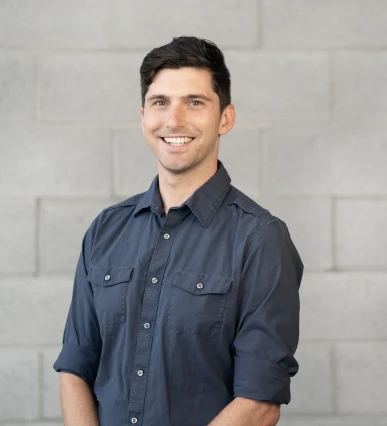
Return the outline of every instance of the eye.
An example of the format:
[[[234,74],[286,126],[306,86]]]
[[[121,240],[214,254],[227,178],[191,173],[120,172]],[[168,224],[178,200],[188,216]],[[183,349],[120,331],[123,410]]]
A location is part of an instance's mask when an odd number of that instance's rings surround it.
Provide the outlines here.
[[[194,105],[195,106],[202,105],[203,103],[202,102],[197,100],[193,100],[192,102]]]
[[[159,100],[158,100],[154,102],[153,105],[160,106],[161,106],[165,105],[165,101]]]

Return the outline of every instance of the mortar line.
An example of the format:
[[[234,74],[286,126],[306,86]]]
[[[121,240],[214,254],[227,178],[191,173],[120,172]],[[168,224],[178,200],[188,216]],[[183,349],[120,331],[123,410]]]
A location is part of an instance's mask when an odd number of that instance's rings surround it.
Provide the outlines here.
[[[115,197],[117,195],[116,192],[116,186],[118,191],[118,180],[117,175],[118,171],[117,158],[118,158],[117,151],[117,138],[116,131],[111,129],[110,134],[111,158],[111,186],[110,191],[111,193],[111,197]]]
[[[40,226],[41,204],[41,199],[37,196],[35,206],[36,210],[35,225],[35,257],[36,255],[35,262],[35,272],[33,276],[37,277],[40,273]]]
[[[330,206],[330,216],[331,224],[330,228],[331,238],[331,254],[332,260],[331,258],[332,266],[332,271],[337,271],[337,246],[336,248],[337,242],[336,234],[337,230],[336,224],[337,210],[337,200],[335,196],[334,195],[331,199]]]
[[[329,109],[330,109],[329,113],[331,121],[334,122],[336,118],[335,113],[335,106],[336,96],[335,89],[335,85],[334,58],[334,53],[329,51],[328,56],[328,62],[329,84]]]
[[[82,47],[78,48],[74,46],[66,48],[62,47],[11,47],[1,46],[0,52],[32,53],[53,55],[70,54],[78,55],[81,54],[118,54],[123,55],[140,54],[144,56],[154,46],[140,47],[114,48],[98,48]],[[328,51],[335,52],[382,53],[386,53],[387,49],[387,45],[375,46],[363,46],[359,45],[345,46],[320,45],[312,46],[298,46],[300,45],[288,46],[285,45],[281,46],[270,46],[263,50],[268,53],[323,53]],[[226,44],[221,48],[224,53],[239,51],[249,53],[252,51],[262,50],[255,46],[244,46],[228,45]]]
[[[41,122],[41,102],[40,71],[40,56],[37,52],[34,56],[35,73],[36,73],[35,77],[36,87],[36,120],[39,125]]]
[[[338,413],[338,405],[337,396],[338,392],[337,388],[338,382],[337,374],[336,355],[336,347],[334,342],[331,347],[329,352],[330,352],[331,371],[332,377],[332,408],[333,414],[337,415]]]
[[[261,195],[264,191],[264,172],[263,168],[265,163],[266,158],[265,160],[264,140],[263,140],[266,135],[266,132],[262,129],[258,129],[258,156],[259,154],[258,163],[258,194]]]
[[[43,420],[43,392],[44,388],[43,377],[43,355],[41,351],[42,350],[38,350],[38,416],[39,420]]]
[[[259,129],[259,181],[258,190],[260,195],[268,195],[267,188],[267,175],[266,173],[267,167],[268,134],[267,129]]]
[[[264,34],[263,27],[263,1],[265,0],[257,0],[257,15],[258,32],[257,34],[258,38],[258,42],[257,47],[263,49],[264,45],[263,32]]]

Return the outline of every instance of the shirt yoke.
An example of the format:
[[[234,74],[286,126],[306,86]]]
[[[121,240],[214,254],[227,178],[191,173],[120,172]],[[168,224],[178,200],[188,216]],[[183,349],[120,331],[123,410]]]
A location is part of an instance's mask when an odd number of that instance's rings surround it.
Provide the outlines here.
[[[104,212],[115,209],[120,207],[135,206],[139,201],[146,193],[146,190],[145,192],[134,195],[127,199],[113,205],[107,207],[103,210]]]
[[[227,204],[235,204],[239,206],[245,213],[252,215],[257,219],[257,225],[264,226],[276,221],[282,221],[277,217],[271,214],[270,211],[264,208],[241,191],[233,186],[229,185],[231,190],[228,197],[226,201]]]

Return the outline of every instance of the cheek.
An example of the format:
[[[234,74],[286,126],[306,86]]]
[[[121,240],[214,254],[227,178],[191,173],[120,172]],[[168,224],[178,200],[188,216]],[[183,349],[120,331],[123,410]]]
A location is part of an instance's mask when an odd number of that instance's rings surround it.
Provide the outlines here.
[[[143,124],[145,132],[150,132],[155,130],[161,127],[162,125],[162,121],[161,117],[157,114],[146,114],[143,119]]]
[[[215,117],[209,120],[206,120],[202,122],[202,129],[209,135],[213,135],[218,134],[219,128],[219,122]]]

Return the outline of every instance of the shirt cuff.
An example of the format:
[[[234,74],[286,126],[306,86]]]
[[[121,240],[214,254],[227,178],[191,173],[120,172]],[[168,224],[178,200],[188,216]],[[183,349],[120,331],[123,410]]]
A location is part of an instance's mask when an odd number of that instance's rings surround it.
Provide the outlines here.
[[[250,355],[248,356],[235,357],[234,393],[234,397],[241,397],[253,399],[259,401],[263,401],[274,402],[280,404],[288,404],[290,401],[290,377],[288,373],[277,364],[267,359],[261,359]]]
[[[93,387],[97,375],[100,357],[100,354],[96,351],[92,349],[69,344],[64,344],[58,358],[52,367],[58,372],[63,371],[71,372],[81,378]]]

